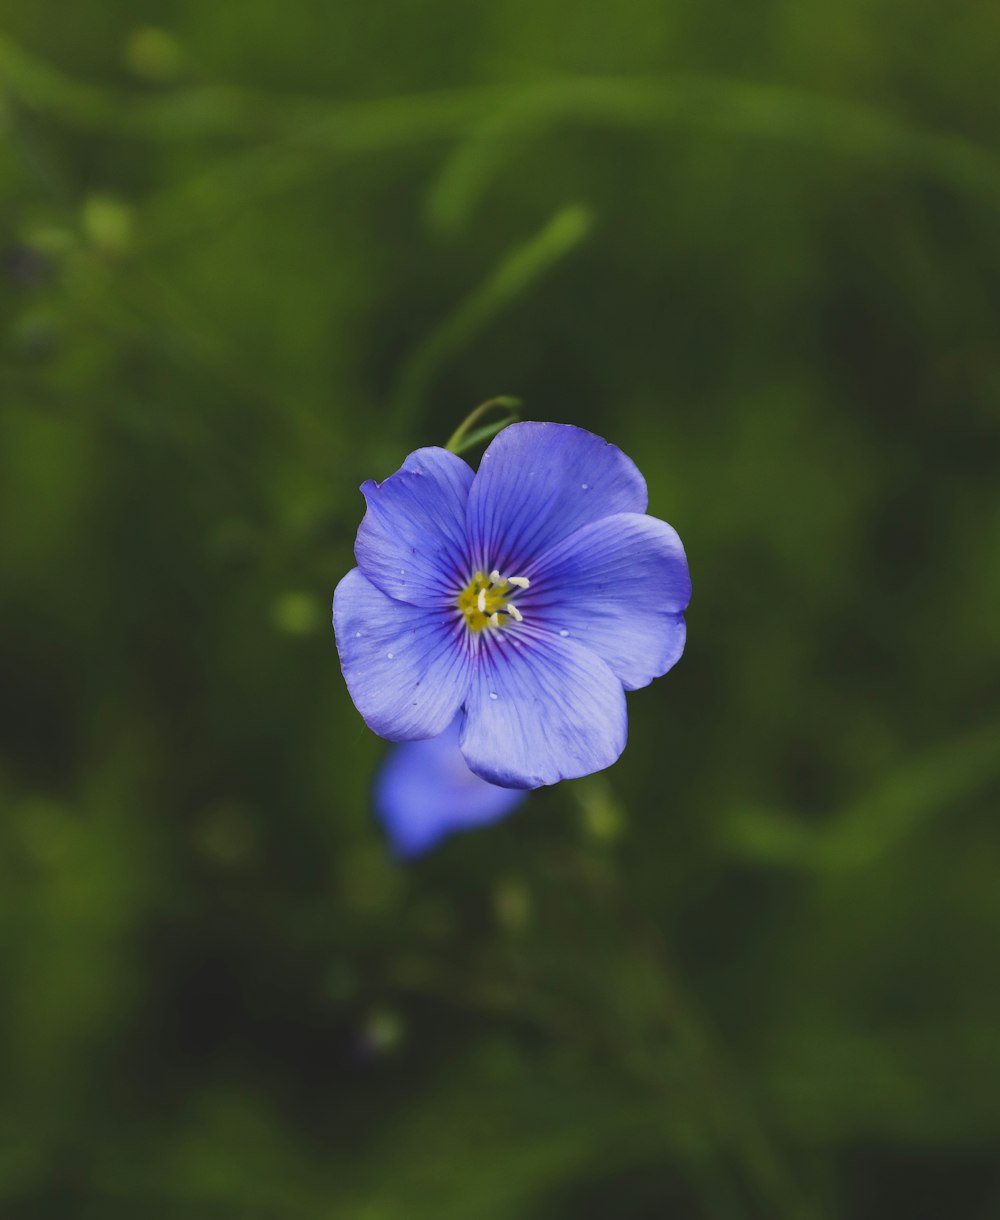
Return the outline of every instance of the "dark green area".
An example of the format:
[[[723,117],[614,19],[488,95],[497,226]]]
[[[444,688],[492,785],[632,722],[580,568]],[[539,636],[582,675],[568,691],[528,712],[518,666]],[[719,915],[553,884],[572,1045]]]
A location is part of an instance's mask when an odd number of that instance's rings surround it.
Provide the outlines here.
[[[997,8],[916,0],[492,3],[35,0],[6,5],[0,52],[0,693],[0,1215],[98,1220],[637,1220],[917,1220],[1000,1215],[1000,838],[1000,106]],[[525,417],[579,423],[622,445],[648,476],[652,512],[676,525],[688,548],[694,582],[687,655],[669,677],[630,697],[631,745],[612,772],[535,795],[514,818],[400,870],[387,857],[367,800],[383,745],[363,727],[342,685],[328,614],[332,588],[351,564],[363,478],[387,476],[412,447],[444,442],[471,407],[498,393],[520,397]]]

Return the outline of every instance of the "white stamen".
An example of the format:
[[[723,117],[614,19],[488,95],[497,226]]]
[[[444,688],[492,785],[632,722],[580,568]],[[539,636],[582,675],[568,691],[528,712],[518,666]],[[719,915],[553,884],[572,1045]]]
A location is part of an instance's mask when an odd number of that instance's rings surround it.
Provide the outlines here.
[[[477,605],[480,612],[486,614],[486,592],[484,589],[480,589],[477,599]]]
[[[489,617],[489,624],[494,627],[499,627],[499,620],[498,613],[494,611]]]
[[[518,588],[525,589],[530,588],[530,582],[527,578],[521,577],[507,577],[507,583]]]
[[[491,585],[498,585],[502,579],[498,570],[493,570],[490,574],[489,580]]]
[[[505,607],[506,612],[514,618],[518,622],[522,622],[524,617],[513,603],[508,603]]]

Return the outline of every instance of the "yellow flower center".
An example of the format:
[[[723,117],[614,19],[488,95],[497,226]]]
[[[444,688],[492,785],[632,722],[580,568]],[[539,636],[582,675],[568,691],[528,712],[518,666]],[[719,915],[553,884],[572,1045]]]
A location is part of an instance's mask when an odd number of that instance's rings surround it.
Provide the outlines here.
[[[497,628],[504,626],[512,621],[521,622],[524,617],[511,599],[529,587],[529,581],[522,577],[503,578],[498,571],[492,571],[489,576],[478,570],[457,599],[456,605],[463,615],[470,631],[477,633],[488,627]]]

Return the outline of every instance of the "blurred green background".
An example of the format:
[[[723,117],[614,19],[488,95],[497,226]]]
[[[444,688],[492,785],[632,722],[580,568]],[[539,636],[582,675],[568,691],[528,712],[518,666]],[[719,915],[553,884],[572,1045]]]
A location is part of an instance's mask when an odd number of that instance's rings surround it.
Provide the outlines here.
[[[913,0],[561,3],[266,3],[25,0],[4,5],[0,43],[0,690],[0,1214],[5,1217],[490,1220],[1000,1217],[1000,851],[995,820],[1000,777],[1000,178],[997,8]],[[412,447],[442,442],[472,406],[498,392],[520,396],[526,417],[576,422],[634,455],[649,480],[652,512],[678,527],[695,579],[687,655],[669,677],[630,697],[630,748],[607,775],[538,793],[511,819],[402,870],[388,859],[368,798],[383,749],[349,703],[328,622],[331,590],[350,565],[364,477],[386,477]]]

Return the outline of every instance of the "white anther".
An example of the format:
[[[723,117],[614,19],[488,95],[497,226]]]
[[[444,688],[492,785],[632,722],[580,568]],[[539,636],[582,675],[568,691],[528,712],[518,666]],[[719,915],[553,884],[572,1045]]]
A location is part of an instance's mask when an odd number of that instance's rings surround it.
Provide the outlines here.
[[[513,603],[508,603],[505,607],[506,612],[518,622],[522,622],[524,617]]]
[[[507,583],[521,589],[526,589],[530,587],[530,582],[527,578],[521,577],[507,577]]]
[[[494,611],[489,617],[489,624],[494,627],[499,627],[499,620],[498,613]]]
[[[480,589],[477,599],[477,605],[480,612],[486,614],[486,590]]]
[[[498,585],[502,579],[498,570],[495,570],[490,573],[489,579],[491,585]]]

